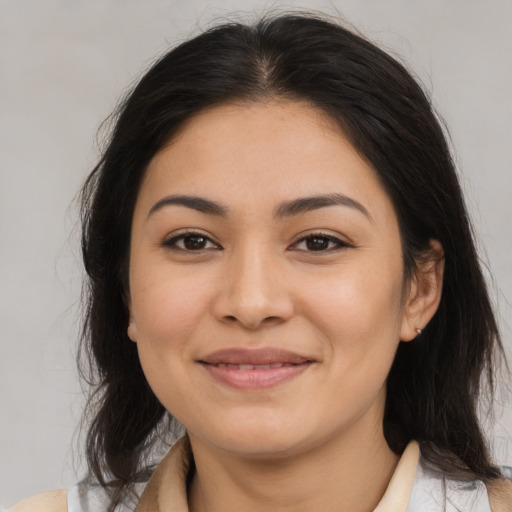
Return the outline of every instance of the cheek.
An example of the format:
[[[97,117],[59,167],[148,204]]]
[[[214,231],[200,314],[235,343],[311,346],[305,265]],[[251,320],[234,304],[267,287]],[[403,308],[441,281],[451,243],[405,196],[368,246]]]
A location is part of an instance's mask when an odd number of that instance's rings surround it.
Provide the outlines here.
[[[209,305],[208,287],[200,280],[192,280],[187,276],[173,273],[166,275],[141,276],[140,280],[135,273],[131,282],[133,316],[136,323],[139,343],[149,345],[156,350],[173,350],[184,344],[201,321],[208,309]]]
[[[333,422],[338,418],[346,418],[349,422],[349,416],[358,417],[365,413],[378,398],[383,396],[383,390],[399,343],[402,281],[400,277],[395,279],[390,276],[401,276],[401,272],[386,272],[381,265],[377,270],[366,265],[356,269],[352,267],[348,272],[338,272],[329,281],[329,286],[310,283],[308,297],[316,297],[303,307],[310,313],[310,324],[315,325],[323,341],[325,361],[329,367],[329,379],[325,381],[329,389],[336,389],[337,401],[327,400],[326,408]],[[324,396],[332,396],[331,392]]]
[[[207,287],[200,285],[184,276],[173,273],[173,275],[145,276],[143,280],[139,280],[137,274],[132,277],[132,306],[137,329],[137,348],[141,365],[149,384],[162,404],[181,421],[183,417],[193,413],[194,407],[199,407],[190,382],[188,372],[194,356],[196,334],[200,325],[204,321],[208,307]]]
[[[402,275],[400,264],[395,262],[376,265],[371,257],[366,262],[362,259],[359,265],[348,265],[344,268],[333,269],[330,276],[320,280],[312,280],[302,288],[308,292],[302,294],[302,302],[304,311],[311,316],[311,322],[316,325],[328,339],[330,350],[341,355],[345,360],[355,358],[371,358],[373,353],[381,353],[395,349],[399,339],[401,316]]]

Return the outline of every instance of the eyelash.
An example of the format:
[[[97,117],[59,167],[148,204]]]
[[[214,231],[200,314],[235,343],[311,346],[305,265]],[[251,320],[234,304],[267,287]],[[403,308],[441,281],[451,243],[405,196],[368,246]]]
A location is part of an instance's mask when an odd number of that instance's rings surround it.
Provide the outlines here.
[[[178,234],[163,242],[163,246],[171,250],[189,253],[199,253],[215,249],[222,249],[222,247],[214,242],[207,236],[202,233],[191,230]],[[332,235],[321,232],[314,232],[300,238],[290,246],[290,250],[298,251],[303,250],[296,247],[300,244],[317,239],[327,241],[328,248],[316,250],[312,249],[308,250],[306,248],[305,252],[316,253],[328,253],[344,249],[350,247],[354,246]],[[187,239],[194,239],[203,239],[205,244],[210,244],[214,247],[205,247],[197,249],[186,248],[185,244]],[[182,243],[183,247],[179,247],[178,243]],[[330,246],[328,244],[334,244],[334,247]]]

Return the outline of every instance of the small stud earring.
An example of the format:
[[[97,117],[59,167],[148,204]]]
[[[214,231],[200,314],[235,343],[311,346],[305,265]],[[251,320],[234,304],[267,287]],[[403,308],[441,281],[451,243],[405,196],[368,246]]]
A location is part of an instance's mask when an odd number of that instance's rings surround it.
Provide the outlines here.
[[[418,328],[416,328],[417,335],[420,336],[422,333],[422,329]]]

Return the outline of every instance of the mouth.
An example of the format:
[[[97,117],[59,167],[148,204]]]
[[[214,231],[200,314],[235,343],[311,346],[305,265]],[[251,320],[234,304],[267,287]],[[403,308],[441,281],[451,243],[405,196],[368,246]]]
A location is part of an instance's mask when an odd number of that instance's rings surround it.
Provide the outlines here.
[[[259,370],[276,369],[274,368],[290,367],[295,366],[295,364],[289,363],[280,363],[258,364],[242,364],[220,363],[213,365],[220,368],[226,368],[237,369],[242,371],[253,370],[258,369]],[[208,362],[204,364],[209,364]]]
[[[270,388],[284,383],[298,376],[313,365],[316,361],[308,357],[286,350],[270,347],[272,348],[248,349],[226,349],[214,352],[199,360],[198,361],[216,381],[235,389],[249,391],[256,391]]]

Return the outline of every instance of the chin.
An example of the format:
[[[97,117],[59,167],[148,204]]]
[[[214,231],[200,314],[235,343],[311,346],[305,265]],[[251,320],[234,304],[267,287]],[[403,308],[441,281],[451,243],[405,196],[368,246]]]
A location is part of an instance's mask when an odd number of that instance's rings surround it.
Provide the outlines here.
[[[287,436],[283,436],[270,438],[269,436],[253,436],[249,434],[243,437],[231,438],[223,445],[224,450],[249,458],[262,460],[269,459],[284,458],[288,456],[293,455],[298,448],[297,444]]]
[[[217,428],[210,427],[206,432],[198,433],[202,440],[224,451],[246,457],[260,459],[277,458],[289,456],[309,444],[312,436],[308,436],[306,432],[300,432],[297,426],[292,425],[288,422],[278,422],[275,417],[273,422],[258,421],[251,417],[250,421],[242,422],[227,422]]]

